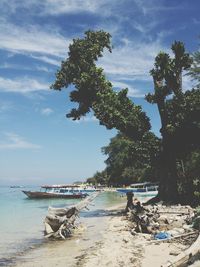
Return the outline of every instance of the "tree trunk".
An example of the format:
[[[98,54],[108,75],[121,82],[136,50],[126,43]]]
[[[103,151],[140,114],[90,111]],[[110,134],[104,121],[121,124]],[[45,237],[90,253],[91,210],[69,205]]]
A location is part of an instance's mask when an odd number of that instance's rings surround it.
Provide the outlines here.
[[[176,203],[178,202],[178,187],[177,183],[178,179],[177,169],[176,162],[176,157],[173,151],[174,151],[171,142],[168,138],[163,137],[163,150],[161,154],[160,161],[160,180],[159,195],[160,199],[166,201]]]

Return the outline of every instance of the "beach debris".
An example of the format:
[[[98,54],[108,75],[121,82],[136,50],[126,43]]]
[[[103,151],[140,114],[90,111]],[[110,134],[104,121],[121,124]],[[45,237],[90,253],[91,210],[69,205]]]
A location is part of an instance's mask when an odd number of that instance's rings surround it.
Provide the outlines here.
[[[187,266],[192,263],[197,259],[199,258],[200,254],[200,235],[199,235],[195,242],[187,249],[183,251],[177,256],[172,260],[161,266],[162,267],[178,267]]]
[[[86,198],[75,205],[70,207],[62,208],[57,208],[49,207],[47,216],[46,217],[44,221],[45,229],[44,234],[46,238],[54,238],[65,239],[70,236],[72,235],[73,230],[77,227],[75,223],[76,220],[79,216],[79,212],[84,209],[98,196],[100,192],[95,192]]]
[[[153,205],[143,206],[139,201],[135,200],[132,207],[127,214],[128,219],[132,222],[134,230],[137,232],[144,233],[152,234],[154,236],[159,233],[162,235],[163,231],[172,237],[187,233],[188,232],[193,231],[192,223],[195,216],[195,211],[192,207],[188,206],[174,205],[175,206],[157,205]]]
[[[162,232],[155,234],[154,238],[157,240],[170,239],[171,238],[171,234],[167,232]]]
[[[200,257],[200,213],[191,207],[190,206],[172,205],[168,206],[163,204],[142,206],[142,204],[138,201],[137,206],[133,201],[133,206],[129,210],[127,214],[128,219],[131,221],[132,227],[131,233],[134,235],[137,233],[148,234],[151,238],[150,243],[160,244],[162,242],[169,242],[174,244],[177,243],[184,247],[179,251],[177,250],[171,251],[171,255],[174,255],[174,259],[161,266],[164,267],[180,267],[187,266],[196,260]]]

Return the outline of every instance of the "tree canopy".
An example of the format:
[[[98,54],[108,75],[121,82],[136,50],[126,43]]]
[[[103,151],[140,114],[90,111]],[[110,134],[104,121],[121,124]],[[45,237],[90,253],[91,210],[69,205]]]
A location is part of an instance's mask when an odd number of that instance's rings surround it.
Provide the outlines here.
[[[110,177],[116,178],[117,174],[122,178],[129,177],[138,171],[140,167],[144,170],[146,165],[156,169],[160,182],[159,197],[165,200],[169,200],[176,201],[180,192],[179,187],[179,167],[177,163],[185,160],[192,160],[192,156],[188,159],[189,155],[193,155],[194,150],[199,148],[200,143],[199,139],[200,129],[200,89],[189,90],[184,92],[182,86],[182,80],[183,72],[190,70],[190,74],[196,79],[199,79],[199,54],[196,54],[195,65],[191,68],[192,58],[185,50],[184,43],[176,41],[172,44],[173,57],[166,53],[160,52],[155,59],[154,68],[150,71],[154,84],[154,93],[146,95],[146,100],[150,103],[157,105],[161,122],[161,140],[157,139],[154,134],[150,132],[151,127],[149,118],[140,106],[134,104],[132,100],[127,97],[128,89],[124,88],[119,92],[114,91],[112,84],[106,77],[102,68],[96,66],[97,59],[103,56],[104,49],[108,49],[112,53],[111,40],[111,35],[103,31],[87,31],[84,38],[80,39],[74,39],[69,48],[68,58],[61,63],[61,67],[56,74],[56,79],[51,88],[58,90],[72,86],[72,90],[70,96],[71,101],[78,104],[77,108],[73,108],[67,116],[74,120],[78,120],[92,110],[100,123],[110,129],[115,128],[119,131],[119,135],[111,140],[111,144],[103,149],[103,152],[108,155],[106,173],[105,178],[109,173]],[[98,172],[96,177],[100,179]]]
[[[144,133],[150,130],[150,124],[149,119],[139,106],[134,104],[127,96],[128,89],[123,89],[118,93],[113,90],[111,82],[106,79],[103,69],[96,66],[96,62],[99,57],[102,57],[103,50],[108,49],[111,53],[111,35],[102,31],[93,32],[88,30],[85,34],[85,38],[73,40],[73,44],[69,45],[69,51],[67,60],[62,62],[60,70],[56,73],[56,82],[50,87],[60,91],[63,87],[67,87],[72,84],[74,89],[71,93],[70,96],[71,101],[78,103],[78,108],[72,110],[67,116],[75,120],[79,119],[88,113],[91,109],[94,111],[94,115],[99,119],[100,124],[104,125],[109,129],[116,128],[121,132],[134,139],[141,139]]]
[[[128,185],[135,182],[142,181],[148,181],[146,180],[156,181],[157,176],[156,173],[155,163],[159,152],[160,140],[154,134],[149,132],[143,136],[143,138],[139,141],[133,141],[129,139],[125,136],[121,134],[119,134],[115,137],[111,139],[110,144],[107,146],[102,148],[103,153],[108,156],[107,160],[105,162],[107,166],[106,170],[109,177],[109,183],[117,185]]]

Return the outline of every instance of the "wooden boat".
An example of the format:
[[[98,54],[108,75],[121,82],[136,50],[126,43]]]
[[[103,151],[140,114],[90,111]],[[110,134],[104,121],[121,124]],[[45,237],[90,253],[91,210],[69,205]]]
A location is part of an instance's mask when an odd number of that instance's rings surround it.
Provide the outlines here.
[[[44,191],[23,191],[25,190],[21,191],[30,198],[38,199],[51,198],[58,198],[73,199],[77,199],[86,197],[89,194],[81,192],[77,188],[77,186],[71,185],[56,185],[48,186],[50,185],[46,185],[41,187],[41,189]]]
[[[126,194],[128,192],[133,192],[135,196],[152,197],[156,196],[158,193],[158,183],[155,183],[145,182],[143,183],[138,183],[132,184],[128,187],[122,188],[117,188],[116,191],[120,193]]]

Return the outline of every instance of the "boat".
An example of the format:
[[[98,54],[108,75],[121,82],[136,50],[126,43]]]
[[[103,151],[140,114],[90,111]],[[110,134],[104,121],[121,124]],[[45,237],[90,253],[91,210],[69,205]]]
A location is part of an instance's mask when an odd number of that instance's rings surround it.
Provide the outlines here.
[[[12,185],[14,186],[10,186],[10,188],[23,188],[25,186]]]
[[[159,187],[158,183],[145,182],[143,183],[138,183],[132,184],[128,187],[121,188],[117,188],[116,191],[120,193],[125,194],[128,192],[133,192],[135,196],[153,197],[157,195],[158,193],[158,187]]]
[[[30,198],[35,199],[53,198],[57,198],[74,199],[84,198],[89,195],[88,194],[80,191],[75,185],[42,185],[40,191],[28,191],[22,190],[23,193]]]

